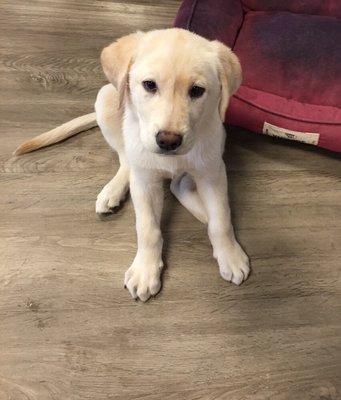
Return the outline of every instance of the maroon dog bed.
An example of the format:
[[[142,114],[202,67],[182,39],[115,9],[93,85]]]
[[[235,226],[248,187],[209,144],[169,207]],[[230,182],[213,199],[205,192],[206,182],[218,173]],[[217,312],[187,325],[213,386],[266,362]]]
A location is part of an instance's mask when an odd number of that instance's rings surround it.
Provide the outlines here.
[[[240,59],[243,71],[243,84],[231,100],[226,118],[230,124],[237,125],[253,131],[300,141],[320,146],[335,151],[341,151],[341,13],[341,0],[184,0],[175,21],[175,26],[191,30],[209,39],[218,39],[233,49]]]

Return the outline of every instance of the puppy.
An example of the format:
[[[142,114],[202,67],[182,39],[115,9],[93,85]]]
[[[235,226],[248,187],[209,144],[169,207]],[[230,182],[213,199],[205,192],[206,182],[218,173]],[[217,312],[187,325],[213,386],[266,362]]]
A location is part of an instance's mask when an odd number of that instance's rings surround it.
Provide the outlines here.
[[[15,151],[17,155],[54,143],[98,124],[106,141],[118,153],[120,164],[118,172],[99,194],[96,203],[96,213],[108,213],[121,202],[129,188],[135,209],[138,248],[135,259],[125,275],[125,285],[132,297],[144,301],[159,292],[161,285],[160,276],[163,265],[162,256],[163,241],[160,229],[160,223],[163,201],[163,178],[172,178],[171,190],[184,207],[208,227],[208,233],[222,278],[239,285],[247,278],[250,270],[248,258],[236,240],[231,220],[228,200],[226,171],[222,156],[225,140],[225,131],[222,123],[231,96],[238,88],[241,82],[241,68],[237,57],[228,47],[217,41],[209,41],[185,30],[172,28],[144,33],[138,32],[124,37],[105,48],[100,56],[104,72],[110,83],[100,89],[95,105],[95,113],[80,117],[23,144]]]

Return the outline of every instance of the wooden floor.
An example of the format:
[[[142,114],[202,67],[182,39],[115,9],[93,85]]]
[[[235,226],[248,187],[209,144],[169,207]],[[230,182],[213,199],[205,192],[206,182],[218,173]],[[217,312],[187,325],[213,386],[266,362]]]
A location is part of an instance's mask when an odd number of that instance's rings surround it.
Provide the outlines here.
[[[104,221],[97,218],[94,209],[96,195],[117,169],[117,159],[111,154],[97,128],[53,147],[15,159],[10,154],[21,141],[69,119],[91,111],[97,89],[105,82],[98,61],[99,50],[113,39],[138,29],[145,30],[170,26],[179,5],[178,1],[3,0],[0,4],[0,113],[0,400],[131,400],[263,400],[328,400],[341,398],[341,363],[340,162],[335,155],[310,147],[272,139],[230,128],[227,158],[231,204],[237,235],[252,260],[253,274],[240,288],[227,283],[220,278],[204,228],[167,191],[163,227],[166,244],[164,286],[159,296],[145,304],[134,302],[123,288],[123,274],[133,259],[136,247],[133,209],[130,200],[119,213]]]

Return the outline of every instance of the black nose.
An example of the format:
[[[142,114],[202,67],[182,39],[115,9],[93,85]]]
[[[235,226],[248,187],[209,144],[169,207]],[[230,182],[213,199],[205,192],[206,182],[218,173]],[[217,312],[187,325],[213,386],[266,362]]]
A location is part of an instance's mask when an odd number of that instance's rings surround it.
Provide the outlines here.
[[[182,142],[182,136],[179,134],[174,132],[166,131],[159,131],[156,137],[156,141],[159,147],[164,150],[169,151],[177,149],[181,144]]]

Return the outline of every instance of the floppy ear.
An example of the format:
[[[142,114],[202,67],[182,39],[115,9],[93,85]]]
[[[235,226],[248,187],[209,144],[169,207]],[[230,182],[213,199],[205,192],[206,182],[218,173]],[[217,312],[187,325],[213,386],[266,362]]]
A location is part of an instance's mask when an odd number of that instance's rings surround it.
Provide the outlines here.
[[[119,95],[119,109],[123,104],[128,85],[129,70],[138,47],[140,40],[143,35],[142,31],[125,36],[108,46],[104,48],[101,54],[101,62],[103,70],[107,78],[114,86],[117,90]]]
[[[228,106],[230,97],[237,91],[242,81],[242,75],[241,66],[239,60],[229,47],[218,41],[212,41],[211,43],[217,55],[218,59],[218,69],[219,77],[221,84],[221,96],[219,106],[219,113],[222,121],[224,122],[226,110]]]

